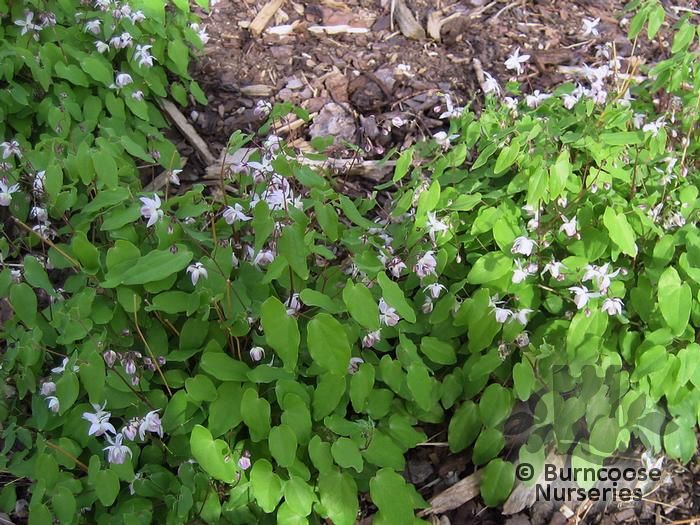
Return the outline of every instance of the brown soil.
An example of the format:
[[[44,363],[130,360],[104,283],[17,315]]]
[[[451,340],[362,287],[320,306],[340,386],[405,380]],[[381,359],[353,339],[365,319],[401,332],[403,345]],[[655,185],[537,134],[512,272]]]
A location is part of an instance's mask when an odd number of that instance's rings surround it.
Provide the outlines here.
[[[193,75],[208,94],[210,105],[189,107],[185,113],[217,157],[234,130],[256,131],[264,119],[254,112],[257,101],[291,102],[316,115],[313,126],[301,125],[283,133],[288,141],[303,148],[312,133],[331,132],[360,147],[366,158],[378,158],[392,147],[402,147],[448,126],[448,120],[438,118],[445,109],[444,93],[450,94],[454,103],[479,111],[483,98],[477,77],[478,63],[502,85],[514,76],[503,64],[515,47],[532,56],[523,74],[517,77],[525,91],[546,90],[568,79],[558,67],[599,64],[598,47],[611,42],[618,56],[629,57],[634,47],[627,39],[625,21],[630,19],[621,0],[582,0],[575,2],[550,0],[486,1],[406,0],[406,4],[424,29],[431,14],[440,9],[440,18],[450,17],[440,31],[440,42],[428,37],[419,40],[407,39],[391,19],[391,0],[287,0],[268,24],[268,31],[255,38],[247,28],[266,0],[219,0],[210,14],[202,13],[211,40]],[[628,508],[611,508],[588,512],[582,521],[568,520],[556,509],[534,506],[512,517],[504,517],[498,510],[486,509],[477,497],[434,522],[443,524],[506,523],[510,525],[596,523],[608,525],[620,523],[690,523],[689,518],[700,515],[700,466],[697,457],[686,469],[671,465],[671,483],[662,486],[644,502]],[[450,455],[446,448],[432,447],[412,452],[408,460],[414,471],[406,473],[427,500],[475,470],[465,455]],[[697,0],[662,1],[668,14],[664,28],[652,42],[641,37],[633,51],[643,64],[652,64],[667,56],[669,28],[682,16],[673,7],[699,8]],[[331,26],[341,24],[368,30],[362,33],[328,35],[313,33],[313,26]],[[599,36],[582,36],[582,18],[600,18]],[[294,30],[284,37],[269,33],[270,28],[292,24]],[[192,154],[187,169],[194,177],[203,164]],[[389,125],[397,116],[407,122],[403,126]]]

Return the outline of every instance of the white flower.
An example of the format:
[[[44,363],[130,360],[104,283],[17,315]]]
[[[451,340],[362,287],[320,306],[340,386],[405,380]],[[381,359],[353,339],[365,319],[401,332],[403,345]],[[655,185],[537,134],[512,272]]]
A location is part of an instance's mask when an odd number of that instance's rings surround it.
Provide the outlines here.
[[[363,348],[369,348],[373,346],[378,342],[381,341],[381,330],[376,330],[367,333],[362,340],[362,344]]]
[[[36,173],[33,182],[33,187],[34,191],[42,193],[44,189],[45,170],[44,172],[43,170]]]
[[[439,115],[439,119],[452,118],[459,118],[462,114],[464,110],[464,107],[458,106],[454,106],[450,94],[443,94],[447,110]]]
[[[530,266],[523,266],[523,262],[519,259],[515,259],[515,268],[513,271],[512,279],[512,283],[518,284],[526,280],[529,275],[534,274],[530,270]]]
[[[609,263],[607,263],[600,267],[593,265],[587,265],[581,281],[592,281],[601,293],[606,293],[611,283],[611,279],[615,277],[620,273],[620,269],[610,272],[608,271]]]
[[[158,412],[160,410],[155,410],[148,412],[141,422],[139,426],[139,436],[141,440],[145,439],[145,433],[150,432],[158,434],[162,439],[163,435],[163,430],[161,421]]]
[[[445,131],[441,131],[434,134],[433,137],[437,143],[439,145],[445,150],[449,148],[453,139],[454,139],[460,136],[456,134],[448,135]]]
[[[524,236],[518,236],[514,241],[511,251],[512,254],[520,254],[526,256],[530,256],[534,248],[537,244],[535,241]]]
[[[394,278],[399,278],[403,270],[404,270],[408,267],[399,257],[395,257],[388,261],[386,266]]]
[[[524,331],[517,336],[515,340],[516,345],[520,348],[522,348],[526,347],[529,343],[530,342],[528,332]]]
[[[503,324],[507,322],[513,315],[512,311],[508,309],[502,308],[498,306],[493,306],[493,310],[495,315],[496,322]]]
[[[46,209],[37,206],[33,206],[30,212],[30,216],[40,222],[48,222],[48,214]],[[0,180],[0,205],[2,205],[2,184]]]
[[[300,297],[299,293],[293,293],[285,302],[284,304],[287,308],[287,314],[291,316],[296,316],[299,314],[302,305],[299,297]]]
[[[414,266],[414,271],[421,279],[429,275],[436,275],[437,262],[433,254],[433,251],[427,251],[424,255],[419,258]]]
[[[60,403],[57,397],[53,396],[49,396],[45,398],[47,402],[49,410],[50,410],[55,413],[58,413],[60,409]]]
[[[258,346],[255,346],[250,349],[249,354],[251,358],[252,361],[257,362],[261,361],[265,356],[265,352],[263,348]]]
[[[136,10],[138,11],[134,11],[130,16],[130,19],[132,23],[136,24],[137,23],[145,20],[145,16],[143,12],[139,10]]]
[[[140,101],[144,99],[144,93],[140,90],[135,90],[131,95],[132,99]],[[183,171],[181,170],[173,170],[173,174],[176,171]],[[171,181],[173,175],[171,173]],[[179,184],[179,178],[178,180],[178,186]]]
[[[136,45],[134,54],[134,58],[138,63],[139,67],[152,67],[153,65],[154,57],[148,51],[153,47],[150,45]]]
[[[252,261],[253,265],[258,266],[265,266],[269,264],[274,261],[275,255],[273,251],[269,250],[262,250],[254,256]]]
[[[501,89],[498,83],[494,77],[487,72],[484,72],[484,82],[482,87],[485,94],[491,93],[495,93],[496,95],[500,95]]]
[[[574,295],[574,301],[576,305],[579,310],[585,307],[588,302],[591,298],[595,298],[600,297],[600,294],[596,292],[590,292],[586,287],[580,286],[574,286],[568,288]]]
[[[589,35],[598,36],[599,34],[597,27],[600,21],[600,18],[591,19],[583,18],[582,21],[583,25],[581,31],[583,36],[585,37]]]
[[[406,120],[405,120],[399,116],[396,116],[391,119],[391,122],[392,126],[399,128],[406,124]]]
[[[523,70],[522,65],[530,59],[530,55],[520,55],[520,47],[518,47],[508,58],[505,63],[506,68],[509,69],[515,70],[518,75],[522,73]]]
[[[250,468],[252,464],[250,458],[246,456],[242,456],[238,461],[238,465],[242,470],[246,470]]]
[[[157,194],[155,194],[153,199],[146,197],[139,197],[143,205],[140,210],[141,215],[148,220],[147,227],[153,226],[155,224],[162,218],[164,214],[163,210],[160,209],[161,203],[160,199]]]
[[[435,283],[428,285],[424,288],[424,292],[428,294],[432,299],[438,299],[440,296],[443,290],[447,290],[445,286],[439,283]]]
[[[17,269],[11,269],[10,272],[12,282],[16,283],[20,283],[21,281],[22,275],[21,270]]]
[[[46,382],[45,382],[41,385],[40,394],[44,396],[49,396],[54,393],[55,393],[56,389],[56,386],[54,382],[48,381]]]
[[[426,297],[421,309],[424,314],[430,314],[433,310],[434,305],[430,297]]]
[[[437,219],[435,212],[427,212],[427,224],[430,238],[434,243],[436,234],[448,231],[450,227],[445,223]]]
[[[123,32],[119,37],[120,43],[119,47],[121,48],[125,48],[131,46],[133,41],[132,36],[127,32]]]
[[[84,30],[85,32],[89,32],[96,35],[100,33],[101,20],[99,19],[94,19],[96,20],[91,20],[85,23]]]
[[[545,100],[551,97],[553,95],[545,93],[540,93],[539,90],[535,90],[533,94],[526,96],[526,103],[528,107],[532,108],[536,108]]]
[[[645,118],[645,114],[641,113],[634,113],[632,120],[633,126],[637,129],[641,129],[644,124]]]
[[[542,275],[549,272],[554,279],[559,280],[563,280],[564,276],[561,270],[566,270],[567,268],[564,264],[553,259],[553,260],[545,265],[541,274]]]
[[[569,94],[564,95],[563,100],[563,104],[566,109],[572,109],[579,100],[580,98],[577,94],[573,93]]]
[[[380,318],[380,322],[385,325],[391,327],[396,325],[400,320],[400,316],[396,312],[396,310],[385,302],[384,298],[380,298],[379,303]]]
[[[352,357],[349,361],[347,370],[349,375],[350,374],[352,375],[358,372],[360,365],[365,362],[362,358],[356,357]]]
[[[270,113],[272,109],[272,103],[266,100],[258,100],[254,109],[253,112],[256,117],[260,119],[264,118]]]
[[[9,187],[4,179],[0,179],[0,206],[9,206],[11,202],[12,198],[12,194],[19,190],[19,184],[14,184]]]
[[[517,320],[520,324],[524,326],[527,324],[528,320],[527,316],[534,311],[527,308],[523,308],[512,314],[512,319]]]
[[[235,203],[234,206],[227,206],[223,213],[223,218],[227,224],[231,225],[239,221],[245,222],[251,220],[252,218],[244,213],[242,205],[238,203]]]
[[[622,300],[619,298],[606,298],[603,303],[601,310],[611,316],[621,314],[623,306],[624,306]]]
[[[503,301],[498,301],[496,296],[489,298],[489,306],[493,311],[495,315],[496,321],[502,324],[508,321],[513,314],[513,312],[500,306],[503,304]]]
[[[57,374],[64,373],[69,360],[68,356],[62,360],[62,361],[61,365],[57,367],[51,369],[51,372]],[[73,367],[73,371],[76,372],[79,370],[79,367],[74,365]]]
[[[663,455],[657,459],[655,459],[650,455],[648,451],[643,451],[641,458],[643,463],[647,470],[656,469],[661,469],[663,465],[664,459]]]
[[[503,104],[511,111],[515,111],[517,110],[518,102],[517,98],[511,97],[504,97],[503,100]]]
[[[82,418],[91,423],[88,433],[88,436],[100,436],[108,432],[115,434],[117,433],[113,425],[109,421],[111,413],[103,411],[106,405],[106,401],[102,406],[95,404],[91,405],[95,408],[95,413],[86,412],[82,414]]]
[[[562,215],[561,217],[563,222],[562,226],[559,229],[560,232],[564,232],[568,237],[577,237],[577,219],[575,215],[571,220]]]
[[[94,44],[98,53],[102,54],[108,51],[109,51],[110,47],[106,42],[97,40],[99,41],[94,41]]]
[[[15,140],[11,140],[13,141],[8,141],[0,143],[0,146],[3,150],[2,158],[5,159],[9,158],[11,155],[15,155],[18,159],[22,157],[22,153],[20,147],[19,142]]]
[[[658,133],[665,125],[665,121],[663,117],[659,117],[656,121],[645,124],[642,128],[642,132],[651,132],[653,137],[656,137]]]
[[[117,433],[113,440],[107,433],[106,438],[110,445],[102,449],[108,451],[107,456],[108,462],[112,464],[122,464],[126,461],[127,455],[131,458],[132,453],[128,446],[122,444],[123,437],[121,433]]]
[[[122,88],[132,83],[133,81],[132,76],[127,73],[120,73],[116,75],[115,83],[116,87],[121,88]]]
[[[199,24],[193,23],[191,25],[190,23],[190,28],[197,33],[202,43],[202,44],[206,44],[209,40],[209,36],[206,31],[206,26],[202,28],[199,27]]]
[[[196,285],[200,277],[208,278],[208,273],[205,267],[199,262],[197,262],[188,266],[186,272],[191,274],[191,280],[193,285]]]
[[[21,35],[25,35],[27,32],[31,31],[42,30],[41,26],[33,24],[34,13],[28,10],[25,14],[25,20],[15,20],[14,24],[22,28]]]

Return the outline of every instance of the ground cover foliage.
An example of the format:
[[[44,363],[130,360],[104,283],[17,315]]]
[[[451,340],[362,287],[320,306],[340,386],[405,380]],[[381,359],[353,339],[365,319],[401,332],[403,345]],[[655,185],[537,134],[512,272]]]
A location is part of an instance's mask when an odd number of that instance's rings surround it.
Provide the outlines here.
[[[368,198],[351,198],[336,191],[332,175],[307,167],[273,135],[221,173],[221,185],[231,188],[216,198],[198,183],[183,193],[143,194],[137,173],[141,163],[156,164],[170,172],[169,185],[176,185],[181,159],[160,131],[166,124],[157,107],[158,98],[205,97],[187,75],[188,60],[206,37],[185,1],[99,2],[77,4],[65,1],[0,3],[3,35],[0,212],[3,218],[1,294],[5,308],[0,374],[4,386],[0,409],[0,475],[9,480],[0,491],[0,511],[14,513],[25,499],[30,523],[320,523],[324,517],[338,525],[353,524],[364,501],[378,523],[422,523],[414,514],[427,503],[402,475],[407,451],[431,439],[424,426],[443,424],[451,451],[465,451],[482,471],[481,496],[488,506],[500,505],[512,491],[518,460],[541,466],[550,447],[572,455],[577,466],[596,465],[639,440],[650,453],[688,462],[696,450],[695,430],[700,414],[700,371],[695,329],[700,322],[700,238],[695,227],[699,205],[696,132],[700,99],[696,26],[685,18],[676,25],[671,58],[647,70],[610,52],[587,70],[582,85],[567,84],[550,93],[523,93],[515,81],[503,87],[487,77],[485,110],[479,115],[455,107],[450,129],[399,153],[393,178]],[[654,36],[664,21],[663,7],[651,0],[634,6],[629,37]],[[508,446],[503,426],[515,411],[529,414],[530,436],[518,450]],[[236,132],[229,142],[229,154],[254,145],[254,138]],[[517,50],[505,66],[517,71],[527,55]],[[270,112],[269,123],[291,110],[279,105]]]

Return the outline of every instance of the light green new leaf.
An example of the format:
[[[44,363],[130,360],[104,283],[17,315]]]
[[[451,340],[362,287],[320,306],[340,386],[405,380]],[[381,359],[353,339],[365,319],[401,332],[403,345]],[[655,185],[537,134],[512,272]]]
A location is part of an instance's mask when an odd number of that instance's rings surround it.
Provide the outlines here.
[[[249,430],[251,440],[256,443],[261,441],[267,437],[270,431],[271,419],[271,408],[269,403],[266,399],[260,398],[254,388],[247,388],[244,392],[241,401],[240,410],[243,421]]]
[[[312,487],[302,479],[298,477],[292,477],[285,483],[284,490],[284,495],[286,503],[294,512],[300,516],[308,516],[311,512],[313,503],[317,500]]]
[[[624,253],[632,257],[636,257],[638,250],[635,240],[635,233],[624,214],[617,214],[611,207],[607,207],[603,216],[603,222],[610,235],[611,241]]]
[[[502,149],[497,158],[494,168],[494,174],[497,175],[503,172],[513,165],[517,159],[520,151],[520,146],[515,140],[511,144]]]
[[[276,297],[270,297],[263,304],[261,308],[261,321],[265,335],[266,341],[271,348],[280,356],[284,364],[284,368],[288,370],[293,370],[297,364],[300,339],[300,335],[296,319],[288,314],[284,305]]]
[[[513,374],[514,390],[517,397],[522,401],[526,401],[532,393],[535,385],[535,377],[533,369],[527,358],[520,362],[515,364],[513,368]]]
[[[408,369],[406,379],[409,390],[410,390],[414,400],[419,407],[424,410],[429,411],[433,408],[437,397],[433,395],[435,391],[436,383],[430,375],[426,366],[416,363],[412,363]]]
[[[334,525],[354,525],[359,507],[357,489],[354,479],[348,474],[342,473],[335,469],[326,472],[322,472],[318,479],[318,484],[320,496],[320,503],[325,511],[324,515],[331,519]]]
[[[450,421],[448,429],[448,443],[451,452],[456,453],[465,449],[476,439],[480,432],[482,425],[477,405],[472,401],[465,401],[455,412]]]
[[[566,149],[561,152],[556,161],[550,168],[549,189],[549,195],[551,201],[559,197],[566,186],[567,181],[571,174],[572,170],[569,158],[569,151]]]
[[[243,362],[233,358],[223,352],[215,351],[207,351],[202,354],[200,361],[200,369],[215,378],[222,381],[232,381],[241,382],[246,381],[250,368]]]
[[[328,371],[342,377],[347,373],[347,369],[351,355],[351,348],[343,325],[333,317],[325,313],[319,313],[307,324],[307,339],[309,351],[312,357],[317,364]]]
[[[350,314],[360,325],[369,330],[376,330],[380,328],[378,307],[370,291],[364,284],[361,283],[354,285],[351,280],[348,280],[342,292],[342,296]]]
[[[106,507],[111,506],[114,502],[119,494],[120,486],[119,478],[115,472],[111,470],[103,470],[97,473],[94,488],[101,503]]]
[[[192,454],[194,458],[205,471],[214,478],[227,483],[232,483],[236,478],[237,466],[236,462],[231,456],[231,451],[225,441],[219,439],[214,440],[208,429],[200,425],[195,425],[190,436],[190,445]]]
[[[394,182],[401,180],[407,173],[411,165],[413,158],[414,151],[414,147],[410,147],[403,151],[400,155],[399,159],[396,161],[395,170],[392,180]]]
[[[37,311],[37,299],[34,291],[30,286],[25,283],[11,285],[9,299],[16,316],[28,327],[33,327],[36,319]]]
[[[499,279],[508,274],[511,270],[513,262],[512,258],[508,257],[501,252],[492,252],[483,256],[476,261],[467,276],[467,281],[472,284],[482,284]]]
[[[296,451],[298,445],[296,435],[292,428],[287,425],[283,424],[278,426],[273,427],[270,431],[268,440],[270,451],[273,457],[280,466],[287,468],[293,465],[296,459]]]
[[[672,267],[668,267],[659,278],[658,293],[659,308],[664,319],[676,336],[682,334],[688,324],[692,303],[692,292],[690,286],[686,283],[682,283],[679,275],[676,269]]]
[[[484,390],[479,401],[479,410],[481,418],[485,425],[491,427],[495,427],[509,416],[511,411],[513,401],[511,391],[494,382]]]
[[[399,474],[388,468],[384,468],[379,470],[376,474],[370,481],[370,494],[372,501],[379,509],[380,513],[386,517],[390,518],[390,523],[403,524],[409,524],[414,522],[414,515],[411,492],[407,486],[404,478]]]
[[[291,268],[301,279],[306,280],[309,276],[307,261],[308,250],[305,245],[303,231],[300,226],[289,226],[284,228],[282,234],[277,242],[278,253],[286,258]]]
[[[434,337],[427,336],[422,338],[420,348],[421,352],[423,353],[435,363],[445,365],[450,365],[456,363],[456,353],[452,344]]]
[[[263,458],[256,460],[250,473],[250,481],[253,494],[258,504],[263,511],[267,513],[273,512],[279,501],[282,497],[282,491],[283,487],[281,479],[273,471],[272,464],[267,460]]]
[[[515,468],[513,464],[498,458],[490,461],[483,471],[480,484],[480,491],[485,504],[491,507],[497,506],[504,502],[510,494],[515,480]]]
[[[404,294],[399,285],[388,278],[385,273],[382,272],[377,275],[377,279],[382,291],[384,299],[388,305],[396,309],[397,313],[404,319],[410,323],[414,323],[416,320],[415,312],[411,306],[407,301]]]

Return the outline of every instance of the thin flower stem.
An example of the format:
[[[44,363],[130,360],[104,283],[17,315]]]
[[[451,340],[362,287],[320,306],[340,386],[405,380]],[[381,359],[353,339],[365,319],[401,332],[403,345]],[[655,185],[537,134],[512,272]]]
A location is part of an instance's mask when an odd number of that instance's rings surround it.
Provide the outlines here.
[[[86,465],[73,455],[61,447],[50,442],[46,440],[46,445],[51,448],[68,458],[74,462],[80,467],[80,469],[86,473],[88,473],[88,469],[87,465]]]
[[[163,381],[169,396],[173,395],[168,383],[161,369],[157,359],[153,353],[142,332],[138,323],[137,310],[136,295],[133,299],[134,309],[134,320],[137,331],[155,366],[160,376]]]
[[[112,370],[132,392],[152,410],[155,410],[155,408],[145,396],[140,392],[135,389],[132,384],[128,381],[118,372],[116,368],[112,368]]]
[[[44,243],[55,249],[61,255],[68,260],[75,269],[80,270],[80,265],[78,261],[73,258],[55,244],[50,240],[31,228],[23,222],[15,217],[12,217],[15,223],[19,226],[26,231],[35,235]]]

